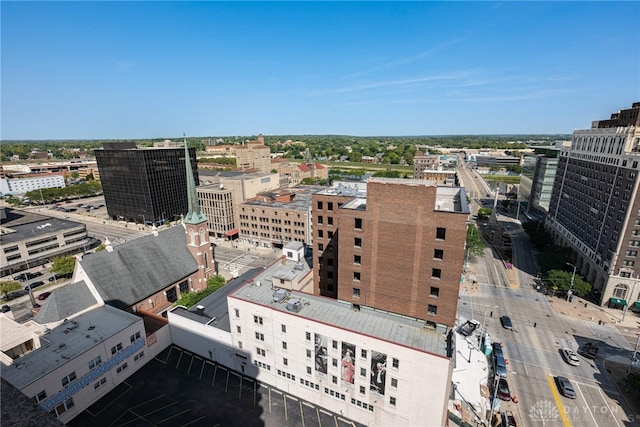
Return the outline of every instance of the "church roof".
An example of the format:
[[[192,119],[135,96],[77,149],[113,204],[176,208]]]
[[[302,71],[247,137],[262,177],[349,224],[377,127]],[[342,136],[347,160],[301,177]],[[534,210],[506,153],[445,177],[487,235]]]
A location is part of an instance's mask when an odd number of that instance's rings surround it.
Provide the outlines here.
[[[159,232],[157,236],[153,235],[144,236],[113,247],[112,253],[106,250],[85,256],[79,263],[93,283],[105,303],[120,308],[126,308],[144,299],[189,276],[198,270],[198,264],[187,248],[185,229],[181,226],[175,226],[169,229]]]

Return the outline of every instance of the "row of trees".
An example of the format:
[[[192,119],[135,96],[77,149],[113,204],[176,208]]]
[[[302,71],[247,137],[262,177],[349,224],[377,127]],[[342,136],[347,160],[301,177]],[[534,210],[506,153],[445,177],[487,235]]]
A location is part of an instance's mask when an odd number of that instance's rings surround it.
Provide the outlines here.
[[[102,194],[102,186],[100,182],[96,181],[90,181],[74,185],[67,186],[63,188],[44,188],[27,192],[24,196],[24,199],[29,201],[30,204],[48,204],[71,199],[75,199]],[[24,204],[23,199],[10,195],[5,198],[10,205],[15,206]]]

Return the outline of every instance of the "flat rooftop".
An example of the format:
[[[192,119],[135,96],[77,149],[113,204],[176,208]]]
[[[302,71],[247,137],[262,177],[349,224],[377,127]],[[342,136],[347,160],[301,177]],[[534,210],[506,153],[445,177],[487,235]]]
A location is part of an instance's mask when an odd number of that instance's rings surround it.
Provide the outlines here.
[[[253,282],[246,284],[231,294],[229,298],[235,298],[260,305],[308,320],[333,326],[356,333],[396,343],[410,348],[442,356],[447,358],[447,343],[446,336],[430,329],[425,328],[425,322],[365,307],[355,310],[349,303],[301,292],[287,290],[288,297],[279,302],[274,301],[274,293],[277,288],[271,288],[269,279],[260,275]],[[287,310],[287,303],[295,299],[299,299],[301,308],[297,313]],[[262,286],[256,286],[259,281]]]
[[[249,199],[242,203],[244,206],[255,206],[286,209],[291,210],[308,211],[311,206],[312,198],[313,194],[320,192],[327,188],[323,186],[296,186],[283,189],[260,193],[256,197]],[[293,200],[289,201],[278,201],[273,198],[288,194],[295,194]]]
[[[85,226],[80,223],[35,213],[29,210],[5,208],[6,219],[2,219],[2,223],[0,227],[0,244],[3,246],[28,239],[36,239],[40,236],[48,236],[61,231]],[[70,207],[75,205],[69,204]]]
[[[99,344],[105,339],[110,337],[141,320],[138,316],[108,306],[102,306],[72,318],[47,331],[40,337],[41,347],[15,360],[11,366],[2,366],[2,376],[16,388],[21,389]]]

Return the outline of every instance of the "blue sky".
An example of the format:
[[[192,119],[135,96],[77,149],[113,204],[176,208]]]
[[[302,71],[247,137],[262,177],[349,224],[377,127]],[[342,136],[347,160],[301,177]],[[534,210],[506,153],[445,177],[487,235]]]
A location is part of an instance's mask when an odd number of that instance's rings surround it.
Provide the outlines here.
[[[1,139],[110,139],[176,137],[184,132],[190,136],[225,136],[265,134],[345,134],[362,136],[403,135],[566,133],[590,127],[592,120],[608,118],[611,113],[640,100],[640,2],[382,2],[13,2],[1,1]]]

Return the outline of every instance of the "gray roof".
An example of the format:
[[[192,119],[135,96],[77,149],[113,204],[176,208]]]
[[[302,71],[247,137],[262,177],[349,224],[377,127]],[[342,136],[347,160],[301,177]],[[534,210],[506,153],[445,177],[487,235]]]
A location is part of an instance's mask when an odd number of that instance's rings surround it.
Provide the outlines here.
[[[1,225],[4,230],[11,230],[11,232],[6,232],[0,233],[0,242],[2,246],[14,243],[20,242],[26,239],[33,240],[46,236],[54,235],[59,232],[85,226],[80,223],[35,213],[27,210],[6,208],[5,210],[7,217],[3,219]]]
[[[80,281],[56,289],[43,303],[41,308],[34,318],[37,323],[43,324],[61,321],[73,315],[94,305],[98,304],[98,302],[84,281]]]
[[[269,269],[252,281],[229,295],[229,297],[247,301],[305,319],[327,324],[360,334],[373,337],[444,357],[448,357],[446,335],[431,329],[425,328],[425,322],[420,320],[362,306],[359,310],[354,309],[350,303],[296,291],[286,290],[287,298],[279,302],[274,301],[274,291],[280,288],[270,286]],[[295,299],[301,300],[301,309],[298,313],[287,310],[287,303]]]
[[[198,264],[187,248],[185,230],[182,226],[178,225],[166,230],[159,232],[157,236],[151,235],[141,237],[113,247],[113,252],[105,250],[84,257],[80,263],[103,299],[105,303],[121,308],[129,307],[142,300],[189,276],[198,270]]]

